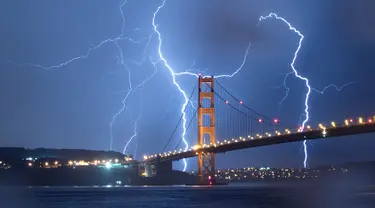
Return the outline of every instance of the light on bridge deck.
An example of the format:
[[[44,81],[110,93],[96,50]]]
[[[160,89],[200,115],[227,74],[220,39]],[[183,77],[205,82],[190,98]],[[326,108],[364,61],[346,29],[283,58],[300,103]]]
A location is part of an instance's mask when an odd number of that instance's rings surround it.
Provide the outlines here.
[[[345,125],[348,126],[349,124],[349,120],[347,118],[345,121]]]
[[[363,118],[361,117],[358,118],[358,123],[361,124],[363,123]]]
[[[319,129],[325,129],[326,128],[323,124],[319,124]]]
[[[293,130],[285,129],[284,133],[276,130],[274,136],[270,133],[266,132],[264,135],[260,134],[256,134],[255,137],[249,135],[246,137],[231,138],[231,140],[217,141],[213,144],[214,143],[200,145],[196,145],[192,146],[189,150],[182,150],[182,149],[170,151],[149,156],[144,156],[144,159],[147,160],[152,158],[156,158],[158,156],[162,157],[166,157],[172,155],[180,154],[183,152],[196,151],[195,154],[198,155],[198,151],[197,150],[220,146],[224,145],[228,145],[232,143],[237,143],[244,142],[255,139],[261,139],[264,137],[270,137],[275,136],[286,135],[299,132],[303,132],[301,125],[297,130]],[[374,123],[375,119],[375,116],[369,118],[365,121],[362,117],[358,117],[356,122],[352,119],[344,119],[344,125],[338,125],[333,120],[330,124],[330,128],[335,128],[339,126],[343,127],[344,126],[349,127],[347,126],[354,125],[369,124]],[[326,137],[327,133],[327,128],[322,124],[318,124],[318,128],[321,132],[323,137]],[[309,131],[315,130],[309,125],[307,125],[306,128]],[[260,117],[258,120],[259,124],[263,122]],[[276,121],[277,119],[273,120],[276,124]]]
[[[331,125],[332,127],[336,127],[336,123],[333,121],[332,120]]]
[[[194,150],[196,150],[201,148],[200,145],[196,145],[191,148]]]

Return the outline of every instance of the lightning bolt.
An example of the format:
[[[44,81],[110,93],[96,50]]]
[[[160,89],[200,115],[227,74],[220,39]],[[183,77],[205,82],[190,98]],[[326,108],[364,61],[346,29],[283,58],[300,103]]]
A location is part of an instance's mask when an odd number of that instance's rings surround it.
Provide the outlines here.
[[[109,150],[112,150],[113,142],[113,132],[112,134],[113,125],[115,122],[118,116],[125,110],[126,106],[126,102],[129,96],[133,91],[131,79],[131,72],[124,60],[123,55],[121,48],[117,42],[116,41],[116,45],[118,49],[120,54],[120,58],[119,62],[125,67],[128,72],[128,75],[129,89],[128,89],[126,94],[122,101],[122,105],[120,109],[114,115],[111,120],[109,124],[110,138]]]
[[[286,83],[288,76],[292,74],[296,77],[305,82],[306,88],[307,88],[307,92],[305,96],[305,100],[304,104],[305,104],[304,114],[305,119],[302,121],[301,130],[305,129],[305,126],[309,119],[309,99],[311,92],[317,92],[323,95],[325,91],[330,88],[334,88],[338,91],[341,91],[345,87],[351,84],[354,84],[354,82],[350,82],[343,85],[339,87],[335,85],[331,84],[325,87],[321,90],[318,90],[310,86],[308,78],[301,76],[298,72],[295,67],[295,63],[299,52],[302,46],[303,38],[304,40],[304,35],[294,27],[285,19],[281,17],[274,13],[270,13],[269,15],[265,16],[261,16],[259,19],[259,24],[263,20],[269,19],[270,18],[274,18],[283,22],[287,25],[289,29],[295,33],[300,37],[296,51],[295,51],[293,59],[290,65],[292,69],[292,72],[287,73],[284,79],[283,85],[282,85],[286,91],[284,96],[278,104],[282,104],[284,100],[288,97],[290,90]],[[303,140],[303,148],[305,157],[303,163],[305,168],[307,168],[308,155],[307,146],[307,140]]]
[[[128,2],[128,0],[124,0],[120,5],[119,9],[121,13],[122,19],[122,27],[121,34],[117,36],[114,38],[109,38],[100,42],[100,43],[89,48],[85,54],[78,56],[72,58],[57,65],[45,66],[39,64],[31,63],[18,63],[11,60],[8,61],[8,62],[20,67],[29,66],[39,68],[46,70],[61,68],[66,66],[76,61],[89,58],[92,52],[100,48],[104,45],[108,43],[113,43],[117,44],[119,40],[124,40],[137,44],[141,43],[144,39],[149,39],[149,37],[142,37],[141,39],[137,40],[127,37],[124,36],[125,23],[126,23],[125,17],[123,12],[123,8]]]
[[[132,142],[133,139],[137,137],[137,125],[141,117],[141,115],[139,115],[139,116],[136,120],[133,127],[134,129],[133,134],[130,138],[126,143],[126,144],[123,149],[123,154],[125,154],[127,150],[128,145]],[[134,151],[136,152],[136,148],[137,149],[136,147]],[[135,159],[135,154],[134,157]]]
[[[157,49],[160,60],[169,71],[172,77],[173,84],[177,87],[178,91],[180,92],[184,99],[184,102],[181,109],[183,123],[182,124],[183,131],[182,134],[182,140],[185,146],[184,150],[186,151],[188,149],[189,145],[185,138],[186,134],[186,124],[187,122],[186,113],[184,110],[185,108],[188,104],[189,100],[187,95],[185,91],[184,91],[176,80],[176,74],[166,59],[165,59],[161,49],[163,40],[162,41],[162,36],[159,30],[158,31],[158,26],[155,22],[156,17],[160,10],[165,6],[166,0],[164,0],[154,13],[153,16],[152,20],[152,24],[154,31],[157,35],[158,43]],[[186,159],[183,159],[184,165],[183,171],[186,171],[187,165]]]
[[[159,5],[153,15],[152,22],[153,29],[156,34],[158,40],[158,44],[157,49],[160,61],[164,64],[164,67],[167,68],[171,75],[173,83],[181,94],[184,99],[184,101],[181,107],[182,118],[183,122],[182,123],[182,127],[183,131],[181,136],[183,142],[185,146],[184,150],[188,149],[189,145],[185,137],[186,135],[186,126],[187,122],[186,113],[184,110],[187,105],[189,104],[189,100],[186,92],[182,89],[180,85],[176,80],[177,76],[187,75],[197,77],[199,77],[199,74],[191,72],[187,70],[182,72],[175,72],[175,71],[164,56],[162,49],[162,45],[163,41],[161,33],[159,30],[155,20],[157,16],[160,11],[165,5],[167,0],[163,0],[160,6]],[[239,68],[231,74],[225,74],[213,76],[216,78],[230,78],[236,75],[243,67],[245,65],[251,44],[249,43],[245,53],[243,60]],[[187,163],[186,159],[183,159],[184,166],[183,171],[186,171]],[[191,104],[194,107],[193,101]]]
[[[319,89],[312,88],[313,91],[318,93],[320,94],[324,94],[326,90],[331,89],[329,88],[334,88],[335,90],[339,92],[340,91],[344,89],[344,88],[348,86],[357,83],[355,82],[349,82],[345,84],[344,84],[340,86],[339,86],[332,84],[326,86],[321,90],[317,90]]]
[[[245,51],[245,54],[242,61],[241,65],[231,74],[227,74],[217,75],[213,77],[215,78],[231,78],[240,72],[245,64],[247,60],[248,54],[251,46],[251,42],[249,42],[247,47]]]
[[[124,0],[119,7],[122,19],[122,27],[121,34],[116,37],[107,39],[94,46],[90,47],[86,53],[56,65],[46,66],[32,63],[24,64],[20,64],[10,60],[9,62],[20,67],[27,66],[35,67],[47,70],[61,68],[66,66],[75,61],[86,59],[90,56],[93,51],[99,49],[105,44],[112,43],[116,46],[119,52],[119,63],[127,70],[128,74],[129,89],[125,90],[126,94],[122,101],[122,106],[114,115],[109,123],[110,139],[109,149],[112,150],[113,142],[113,136],[112,129],[116,120],[126,108],[126,104],[129,98],[138,89],[142,88],[149,80],[153,78],[157,71],[156,63],[162,62],[164,66],[170,73],[173,83],[182,96],[184,100],[181,107],[181,112],[183,116],[182,130],[183,130],[181,137],[186,150],[188,149],[189,145],[186,139],[186,132],[187,116],[183,109],[189,104],[187,93],[182,88],[175,78],[178,76],[185,76],[185,75],[197,77],[200,75],[189,70],[178,72],[175,71],[164,56],[162,49],[162,45],[163,41],[161,33],[156,22],[156,18],[160,11],[165,5],[167,0],[163,0],[156,10],[153,14],[152,21],[153,33],[146,37],[136,40],[124,36],[125,21],[125,17],[123,12],[123,8],[129,0]],[[129,63],[139,65],[143,64],[146,52],[153,36],[156,35],[158,43],[157,46],[158,58],[158,62],[152,62],[155,68],[155,72],[138,85],[133,87],[130,68],[128,67],[128,62],[124,60],[123,53],[118,41],[124,40],[134,44],[138,44],[147,39],[147,41],[141,61],[130,61]],[[283,86],[286,90],[284,98],[280,101],[280,105],[288,96],[291,89],[287,87],[286,82],[288,76],[293,74],[298,78],[305,82],[307,89],[305,101],[304,119],[302,122],[302,129],[304,128],[309,119],[309,97],[312,91],[322,94],[330,88],[334,88],[338,91],[340,91],[345,87],[354,83],[348,83],[339,87],[335,85],[329,85],[320,90],[311,87],[307,78],[300,75],[294,65],[303,42],[304,36],[286,20],[274,13],[271,13],[267,16],[261,16],[258,23],[269,18],[274,18],[282,21],[287,24],[290,30],[294,32],[300,37],[297,49],[294,54],[293,60],[290,64],[293,71],[286,74]],[[215,78],[232,78],[241,71],[247,60],[247,59],[251,45],[249,42],[246,48],[245,53],[240,66],[231,74],[214,75]],[[137,125],[141,117],[141,115],[135,120],[133,135],[129,138],[124,147],[123,152],[125,153],[129,144],[137,137]],[[303,142],[305,155],[304,166],[307,167],[307,161],[308,157],[306,144],[306,140]],[[187,166],[187,162],[184,158],[184,166],[183,171],[186,171]],[[193,107],[194,106],[193,102],[190,102]]]
[[[113,150],[113,135],[112,131],[113,125],[118,117],[126,108],[126,103],[129,97],[135,89],[137,89],[141,87],[152,78],[153,78],[157,71],[156,69],[152,76],[147,78],[137,86],[133,89],[131,78],[131,71],[128,66],[126,61],[124,59],[123,53],[121,48],[118,42],[124,40],[136,44],[140,44],[142,41],[147,40],[147,42],[143,52],[143,58],[139,61],[129,61],[134,64],[141,65],[145,58],[145,54],[151,40],[153,34],[148,35],[150,36],[140,38],[139,40],[135,40],[131,38],[125,36],[124,32],[125,28],[126,19],[123,11],[123,7],[128,3],[128,0],[125,0],[120,4],[119,9],[121,14],[122,22],[121,34],[114,38],[110,38],[102,41],[98,44],[90,47],[85,54],[78,56],[72,58],[57,65],[45,66],[39,64],[31,63],[19,63],[12,61],[7,61],[17,66],[22,67],[26,66],[39,68],[45,70],[56,69],[60,68],[65,67],[74,62],[80,60],[88,59],[94,50],[99,49],[106,44],[113,43],[117,48],[119,52],[119,63],[127,70],[128,74],[129,89],[126,90],[126,94],[122,101],[122,105],[120,109],[114,115],[110,121],[109,126],[110,137],[109,142],[109,150]],[[134,125],[134,132],[136,132],[137,120]],[[133,135],[129,140],[129,141],[133,140],[136,136]]]
[[[137,129],[137,127],[138,123],[142,116],[142,114],[141,113],[135,121],[133,128],[134,129],[133,134],[128,140],[125,145],[123,149],[123,154],[126,154],[127,148],[132,141],[138,136]],[[150,62],[153,64],[154,68],[155,69],[153,74],[145,79],[145,80],[138,85],[133,92],[133,95],[138,89],[142,89],[146,83],[152,79],[155,76],[158,71],[156,66],[156,62],[153,62],[150,56]],[[135,141],[135,146],[133,158],[135,159],[136,157],[137,148],[138,144],[136,140]],[[142,98],[139,105],[142,110]],[[144,58],[141,59],[144,60]],[[120,108],[120,110],[119,113],[121,110]],[[143,62],[142,60],[141,62]]]
[[[315,88],[312,87],[311,90],[320,94],[324,94],[326,90],[327,90],[331,88],[335,88],[334,89],[339,92],[344,89],[344,88],[348,86],[357,83],[355,82],[349,82],[339,86],[332,84],[330,84],[326,86],[321,90],[319,90]],[[289,95],[289,93],[291,89],[287,86],[286,81],[289,75],[292,74],[293,74],[293,72],[289,72],[288,74],[287,72],[284,78],[283,84],[279,86],[274,87],[277,88],[281,88],[282,86],[285,90],[285,94],[281,100],[280,100],[279,104],[281,105]]]
[[[259,18],[259,22],[260,22],[269,18],[274,18],[280,20],[286,24],[290,28],[288,29],[294,32],[300,37],[299,41],[298,46],[294,54],[293,60],[290,64],[291,67],[295,76],[305,82],[305,84],[307,88],[307,92],[305,98],[305,118],[302,122],[301,128],[304,129],[306,123],[308,122],[309,118],[309,105],[308,103],[310,95],[312,89],[307,78],[300,75],[294,66],[299,52],[301,48],[304,37],[300,31],[299,31],[294,27],[285,19],[281,17],[274,13],[270,13],[270,14],[266,16],[262,16]],[[304,166],[306,169],[307,165],[308,154],[307,149],[306,140],[304,140],[303,143],[305,156],[304,161]],[[290,91],[290,88],[286,87],[285,83],[287,78],[291,73],[289,73],[285,76],[284,81],[284,85],[286,88],[286,94],[283,98],[281,102],[285,100],[288,95]]]
[[[135,121],[133,128],[134,129],[133,134],[128,140],[125,145],[123,149],[123,154],[125,154],[127,150],[128,145],[137,137],[137,125],[142,116],[142,114],[141,113]],[[142,89],[143,86],[155,76],[158,71],[156,65],[156,63],[151,61],[151,57],[150,59],[150,62],[153,64],[154,68],[155,69],[153,74],[145,79],[145,80],[138,85],[133,92],[133,95],[138,89]],[[134,150],[134,152],[135,152],[133,157],[135,158],[137,149],[137,141],[135,141],[136,146]],[[140,102],[141,103],[140,105],[142,109],[142,102]],[[119,112],[122,111],[121,108]],[[126,99],[125,97],[124,101]]]

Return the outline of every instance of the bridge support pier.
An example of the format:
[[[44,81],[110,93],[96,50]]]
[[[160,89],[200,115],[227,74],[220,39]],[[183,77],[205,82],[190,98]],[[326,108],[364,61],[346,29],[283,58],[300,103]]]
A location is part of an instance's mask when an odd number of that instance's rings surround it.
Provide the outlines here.
[[[146,162],[143,164],[140,172],[141,173],[140,175],[147,178],[154,178],[151,180],[152,184],[156,185],[171,184],[171,175],[173,174],[172,165],[172,160],[162,161],[158,157],[157,160]]]
[[[205,144],[204,137],[206,135],[208,135],[210,144],[216,144],[215,131],[215,122],[214,99],[214,77],[203,77],[199,76],[198,81],[198,129],[198,144],[201,148]],[[212,184],[216,183],[215,170],[215,153],[212,153],[200,151],[198,153],[198,171],[199,183],[204,184]],[[203,115],[208,115],[210,118],[210,124],[203,123]],[[204,100],[210,101],[205,103]],[[208,88],[208,90],[203,90]]]
[[[153,168],[154,170],[154,166],[155,165],[146,163],[144,167],[144,173],[145,177],[152,177],[154,176],[154,172]]]

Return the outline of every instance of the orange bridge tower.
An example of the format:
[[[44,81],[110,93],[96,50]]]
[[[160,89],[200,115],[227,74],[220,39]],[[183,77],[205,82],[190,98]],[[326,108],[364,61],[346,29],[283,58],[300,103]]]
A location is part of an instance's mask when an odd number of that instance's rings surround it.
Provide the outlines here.
[[[199,76],[198,81],[198,140],[198,144],[201,148],[204,143],[204,136],[207,135],[209,136],[209,141],[212,145],[216,143],[215,132],[215,124],[214,91],[214,77],[205,77]],[[198,154],[198,173],[199,179],[201,183],[205,183],[207,178],[210,185],[216,182],[215,173],[215,153],[199,151]],[[203,119],[204,115],[209,116],[209,124],[203,123]]]

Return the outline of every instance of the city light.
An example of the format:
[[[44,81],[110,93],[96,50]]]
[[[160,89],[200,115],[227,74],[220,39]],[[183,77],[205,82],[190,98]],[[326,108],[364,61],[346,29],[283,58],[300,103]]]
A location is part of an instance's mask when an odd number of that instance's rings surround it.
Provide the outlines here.
[[[315,169],[313,168],[306,169],[302,168],[301,169],[297,168],[274,168],[266,167],[268,168],[262,167],[247,167],[243,168],[238,168],[220,169],[216,170],[215,176],[218,180],[225,181],[231,181],[229,182],[239,181],[250,180],[248,181],[257,180],[261,181],[266,180],[285,180],[287,179],[292,180],[296,180],[313,179],[321,177],[326,174],[335,172],[337,173],[344,174],[348,172],[348,169],[343,167],[331,167]],[[195,172],[191,173],[195,175]]]
[[[324,128],[322,132],[322,136],[325,137],[326,137],[327,133],[326,129]]]

